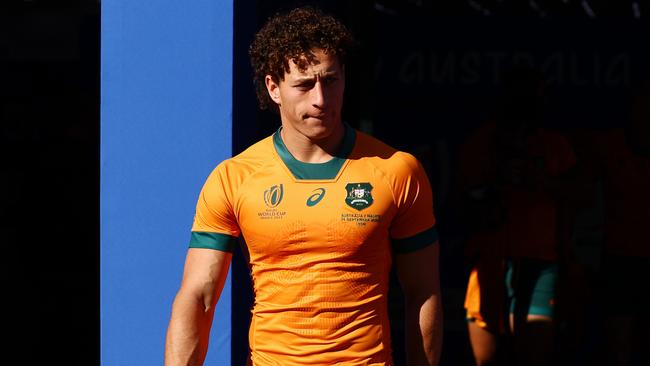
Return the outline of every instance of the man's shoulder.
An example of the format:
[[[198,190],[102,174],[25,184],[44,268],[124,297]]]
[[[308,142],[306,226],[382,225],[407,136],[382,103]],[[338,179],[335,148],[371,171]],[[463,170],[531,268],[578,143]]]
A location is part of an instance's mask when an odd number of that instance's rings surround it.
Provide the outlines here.
[[[267,137],[255,143],[242,152],[234,156],[222,161],[214,168],[213,173],[222,176],[222,180],[235,181],[241,182],[256,172],[264,169],[264,167],[274,163],[273,153],[273,147],[271,137]]]
[[[356,142],[355,147],[352,153],[353,158],[367,158],[388,159],[392,157],[398,150],[377,138],[366,133],[356,130]]]
[[[357,146],[353,152],[352,159],[364,160],[373,165],[378,169],[389,175],[410,174],[415,170],[419,168],[419,164],[415,156],[410,153],[395,148],[377,138],[362,132],[357,132]]]
[[[268,164],[268,162],[272,160],[273,154],[272,136],[269,136],[255,143],[236,155],[223,161],[220,165],[227,165],[228,167],[237,168],[258,167],[262,165]]]

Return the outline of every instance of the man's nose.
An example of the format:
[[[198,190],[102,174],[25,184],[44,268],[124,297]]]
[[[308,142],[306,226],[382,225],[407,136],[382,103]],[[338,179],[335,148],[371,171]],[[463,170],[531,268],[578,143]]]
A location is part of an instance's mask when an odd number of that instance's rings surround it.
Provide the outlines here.
[[[319,81],[317,81],[314,86],[312,90],[311,96],[312,100],[312,105],[319,108],[323,108],[325,103],[325,92],[323,88],[323,83]]]

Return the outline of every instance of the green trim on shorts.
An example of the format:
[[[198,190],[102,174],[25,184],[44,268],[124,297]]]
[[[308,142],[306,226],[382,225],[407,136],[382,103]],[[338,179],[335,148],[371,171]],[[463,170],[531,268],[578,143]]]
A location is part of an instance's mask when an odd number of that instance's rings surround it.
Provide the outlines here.
[[[550,305],[544,306],[539,306],[531,305],[529,308],[528,315],[538,315],[547,316],[551,318],[554,318],[555,314],[555,309],[554,305]]]
[[[226,234],[207,232],[192,232],[189,247],[192,248],[212,249],[232,253],[234,250],[237,238]]]
[[[558,263],[546,261],[529,259],[519,259],[519,274],[513,274],[514,268],[512,259],[507,261],[506,274],[505,278],[508,298],[508,308],[510,314],[529,315],[540,315],[554,318],[555,314],[555,302],[556,286],[558,278]],[[513,276],[517,277],[517,283],[513,284]]]

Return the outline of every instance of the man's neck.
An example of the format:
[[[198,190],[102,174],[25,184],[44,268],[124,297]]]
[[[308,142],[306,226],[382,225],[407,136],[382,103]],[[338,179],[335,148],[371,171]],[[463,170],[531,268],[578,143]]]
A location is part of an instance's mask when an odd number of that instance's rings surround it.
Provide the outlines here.
[[[324,163],[331,160],[339,151],[343,142],[345,134],[345,127],[342,123],[328,136],[319,140],[314,140],[304,135],[293,129],[283,127],[280,131],[280,135],[287,149],[293,156],[296,160],[307,163]]]

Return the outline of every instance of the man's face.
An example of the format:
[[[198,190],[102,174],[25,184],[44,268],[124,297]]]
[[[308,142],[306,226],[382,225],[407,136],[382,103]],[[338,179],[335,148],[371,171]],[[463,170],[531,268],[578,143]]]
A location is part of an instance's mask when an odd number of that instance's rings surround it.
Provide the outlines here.
[[[301,71],[293,61],[289,61],[290,70],[279,83],[274,82],[270,76],[266,76],[266,85],[271,98],[278,104],[282,122],[283,128],[297,132],[312,140],[318,140],[326,138],[336,129],[341,126],[341,112],[345,82],[343,69],[337,57],[325,53],[319,49],[314,49],[313,53],[315,57],[313,62],[306,69]]]

